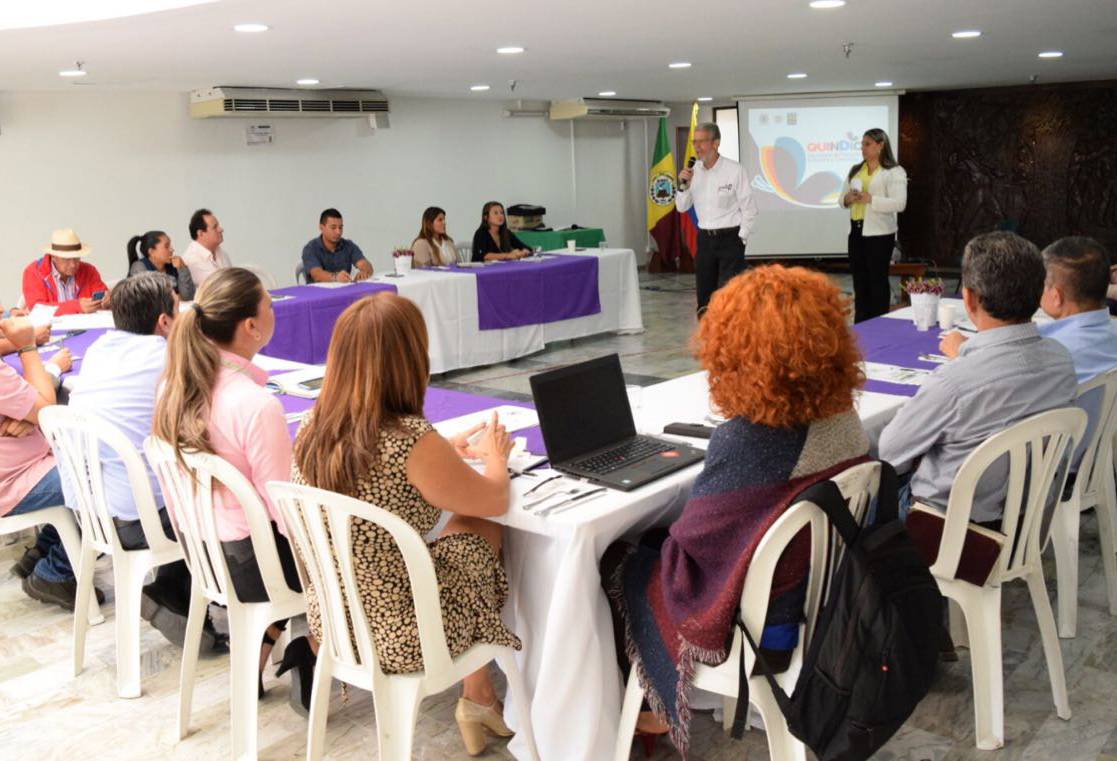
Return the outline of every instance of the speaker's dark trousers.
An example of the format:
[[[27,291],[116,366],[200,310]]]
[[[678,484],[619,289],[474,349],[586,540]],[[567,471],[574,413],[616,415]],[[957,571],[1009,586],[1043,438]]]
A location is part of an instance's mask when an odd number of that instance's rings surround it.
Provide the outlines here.
[[[895,242],[895,234],[868,236],[862,234],[863,221],[852,221],[848,241],[848,255],[854,290],[855,322],[860,322],[888,313],[891,301],[891,292],[889,280],[889,269]]]
[[[699,316],[704,312],[714,292],[735,276],[745,270],[745,245],[739,236],[739,227],[711,230],[699,230],[698,234],[697,257],[695,263],[697,306]]]

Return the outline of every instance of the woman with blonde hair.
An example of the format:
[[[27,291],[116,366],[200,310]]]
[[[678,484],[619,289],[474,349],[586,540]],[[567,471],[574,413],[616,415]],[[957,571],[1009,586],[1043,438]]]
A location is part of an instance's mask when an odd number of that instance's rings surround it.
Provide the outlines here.
[[[501,526],[485,519],[505,513],[509,503],[507,460],[512,442],[497,418],[449,440],[440,436],[422,414],[429,373],[428,338],[422,315],[414,303],[393,293],[382,293],[356,301],[338,318],[328,352],[326,373],[319,398],[296,438],[293,480],[367,501],[404,519],[423,536],[434,529],[443,510],[453,513],[438,539],[429,545],[438,580],[447,645],[455,658],[478,641],[519,648],[521,642],[501,621],[501,610],[509,590],[501,559]],[[408,574],[402,555],[386,530],[354,518],[353,556],[362,599],[382,669],[387,673],[411,673],[424,669]],[[485,750],[485,731],[509,737],[487,666],[466,677],[455,714],[468,752],[474,756]],[[308,585],[307,603],[310,631],[321,639],[321,620],[315,590]],[[479,474],[463,460],[467,455],[483,460],[484,472]],[[466,439],[480,431],[480,439],[471,448]]]
[[[166,369],[153,420],[153,435],[173,445],[176,451],[209,452],[227,460],[250,480],[267,507],[286,584],[294,591],[301,591],[296,565],[286,538],[280,532],[281,516],[264,489],[268,480],[288,480],[291,464],[291,445],[285,415],[279,401],[265,387],[267,372],[252,363],[252,359],[271,339],[276,324],[271,298],[256,275],[242,268],[225,268],[211,275],[198,290],[192,306],[178,315],[169,338]],[[252,548],[248,521],[241,506],[224,489],[214,494],[214,518],[235,593],[242,602],[267,602],[267,593]],[[266,632],[260,656],[260,671],[285,622],[277,622]]]
[[[446,266],[457,262],[457,251],[453,239],[446,233],[446,214],[444,210],[435,206],[425,209],[422,216],[420,232],[411,245],[415,265],[424,267],[431,266]]]
[[[802,490],[865,459],[869,444],[854,407],[854,392],[863,382],[859,351],[846,323],[847,305],[844,296],[823,274],[771,264],[740,274],[715,294],[696,334],[697,356],[708,374],[711,399],[727,420],[713,431],[704,465],[682,514],[669,529],[645,533],[637,547],[616,543],[604,555],[602,576],[615,607],[615,629],[622,668],[636,667],[651,711],[641,715],[638,726],[643,733],[666,733],[686,755],[689,712],[686,696],[695,663],[723,663],[748,565],[762,537]],[[795,646],[802,615],[809,543],[803,535],[792,541],[776,567],[769,610],[760,645],[772,663],[785,663]]]

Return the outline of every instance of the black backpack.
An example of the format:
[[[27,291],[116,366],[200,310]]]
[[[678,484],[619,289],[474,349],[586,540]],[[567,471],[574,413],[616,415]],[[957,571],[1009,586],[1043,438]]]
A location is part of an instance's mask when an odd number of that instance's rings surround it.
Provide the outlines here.
[[[870,757],[899,729],[931,687],[945,635],[943,624],[943,600],[927,565],[896,515],[896,474],[887,463],[882,463],[881,485],[878,496],[877,522],[862,529],[857,525],[835,483],[827,480],[805,489],[794,501],[809,500],[823,509],[847,547],[843,557],[829,584],[829,595],[821,610],[793,693],[789,698],[776,682],[761,653],[757,658],[759,670],[768,680],[790,730],[823,761],[861,761]],[[739,695],[732,734],[739,738],[747,715],[748,688],[742,647]],[[737,624],[756,653],[760,652],[738,616]]]

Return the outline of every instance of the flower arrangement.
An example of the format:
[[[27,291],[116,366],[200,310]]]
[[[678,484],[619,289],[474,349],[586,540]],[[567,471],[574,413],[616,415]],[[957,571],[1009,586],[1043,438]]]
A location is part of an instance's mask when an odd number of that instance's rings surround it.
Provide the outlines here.
[[[910,295],[923,294],[941,296],[944,292],[944,287],[942,279],[935,277],[931,278],[915,277],[902,282],[901,285],[902,290]]]
[[[392,254],[393,258],[408,257],[413,257],[414,255],[413,251],[403,246],[393,249]]]

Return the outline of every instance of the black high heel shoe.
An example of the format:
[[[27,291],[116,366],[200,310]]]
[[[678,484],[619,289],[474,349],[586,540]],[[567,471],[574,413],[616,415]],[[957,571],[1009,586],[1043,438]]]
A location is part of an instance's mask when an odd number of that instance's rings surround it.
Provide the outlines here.
[[[270,636],[267,631],[265,631],[262,642],[262,646],[267,645],[273,648],[276,643],[276,639]],[[258,699],[263,699],[265,695],[265,690],[262,683],[262,669],[258,676]],[[269,657],[270,655],[270,649],[269,651]]]
[[[283,658],[276,672],[277,677],[293,669],[291,679],[291,686],[289,701],[292,709],[301,715],[308,716],[310,704],[314,670],[317,658],[310,645],[307,637],[303,636],[291,641],[286,648]]]

